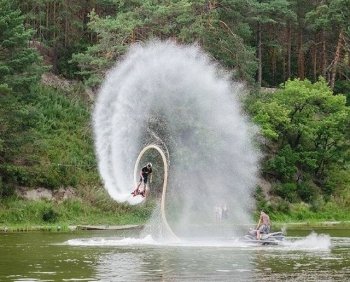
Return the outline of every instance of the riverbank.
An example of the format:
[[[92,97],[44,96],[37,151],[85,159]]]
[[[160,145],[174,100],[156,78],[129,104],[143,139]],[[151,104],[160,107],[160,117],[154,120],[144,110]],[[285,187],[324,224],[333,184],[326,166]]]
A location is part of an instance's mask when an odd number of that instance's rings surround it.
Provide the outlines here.
[[[136,224],[114,225],[70,225],[62,224],[34,225],[0,225],[0,233],[13,232],[35,232],[39,231],[46,232],[65,232],[88,231],[109,231],[132,230],[142,230],[145,226],[145,224]],[[305,221],[301,222],[274,222],[273,228],[277,230],[280,229],[308,229],[312,228],[333,229],[350,229],[350,221],[326,221],[314,222]],[[226,226],[231,225],[228,223],[223,224]]]
[[[37,200],[25,200],[15,197],[0,200],[0,231],[67,231],[79,229],[88,229],[89,226],[109,227],[116,226],[138,226],[144,224],[149,218],[154,208],[154,202],[148,201],[141,205],[132,206],[118,203],[104,197],[99,198],[99,200],[89,201],[81,198],[69,199],[61,201]]]
[[[0,200],[0,232],[22,232],[30,231],[69,232],[83,230],[102,230],[141,229],[149,219],[155,206],[155,201],[149,200],[143,204],[133,206],[117,203],[108,197],[104,190],[97,189],[90,191],[85,187],[84,191],[90,196],[78,197],[63,200],[55,199],[27,200],[17,197],[11,197]],[[326,209],[318,212],[311,211],[306,205],[299,204],[292,209],[289,213],[269,213],[273,224],[273,229],[298,228],[350,228],[350,213],[346,210],[340,208],[329,204]],[[242,224],[239,222],[231,222],[229,217],[222,225],[228,227]],[[214,227],[215,223],[209,220],[208,224]],[[248,228],[253,226],[245,226]]]
[[[144,228],[144,224],[140,224],[132,225],[133,224],[125,225],[65,225],[53,224],[51,225],[20,225],[0,226],[0,233],[13,232],[31,232],[35,231],[52,232],[64,232],[85,231],[108,230],[113,231],[113,230],[117,231],[124,230],[140,230]]]
[[[305,221],[301,222],[287,222],[289,223],[283,222],[275,222],[273,226],[278,229],[289,228],[297,229],[300,228],[306,228],[304,227],[311,228],[320,228],[345,229],[350,229],[350,221],[318,221],[320,222],[314,221]]]

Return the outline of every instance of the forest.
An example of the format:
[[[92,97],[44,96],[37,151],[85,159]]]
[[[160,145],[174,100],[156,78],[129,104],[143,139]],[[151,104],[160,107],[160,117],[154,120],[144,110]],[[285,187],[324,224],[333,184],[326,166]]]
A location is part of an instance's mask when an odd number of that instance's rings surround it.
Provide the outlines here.
[[[16,0],[10,1],[0,0],[0,188],[1,206],[8,208],[17,188],[29,189],[42,186],[56,191],[59,187],[74,187],[86,201],[108,211],[113,204],[105,198],[91,194],[102,189],[97,170],[91,130],[91,111],[95,96],[106,72],[123,56],[130,45],[153,39],[172,40],[180,44],[197,44],[232,75],[233,80],[243,82],[250,93],[242,101],[252,121],[261,128],[256,144],[264,154],[261,165],[261,178],[264,185],[258,185],[255,196],[258,209],[264,209],[279,219],[306,219],[349,220],[350,192],[350,0],[127,0]],[[138,215],[147,216],[148,209],[119,205],[116,209],[122,212],[131,211]],[[56,77],[60,82],[45,81],[45,77]],[[0,219],[9,215],[1,212]]]

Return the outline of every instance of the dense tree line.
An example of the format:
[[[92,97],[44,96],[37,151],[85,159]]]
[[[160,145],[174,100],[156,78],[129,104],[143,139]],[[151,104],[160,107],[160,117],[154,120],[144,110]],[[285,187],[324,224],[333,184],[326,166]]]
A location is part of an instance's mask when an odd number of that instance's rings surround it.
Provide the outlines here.
[[[349,89],[350,53],[349,25],[350,19],[350,0],[315,0],[306,2],[299,0],[181,0],[165,1],[135,0],[129,1],[107,0],[37,0],[17,1],[17,6],[25,16],[25,26],[30,27],[36,32],[33,38],[51,50],[52,63],[55,71],[67,75],[80,75],[93,87],[99,83],[102,75],[112,62],[125,52],[126,47],[132,43],[146,40],[154,37],[164,39],[171,38],[182,43],[198,42],[219,61],[228,68],[236,71],[237,78],[253,81],[262,86],[276,86],[291,78],[306,78],[315,82],[321,74],[325,78],[332,88]]]
[[[350,200],[348,189],[350,181],[349,162],[350,45],[350,0],[314,0],[305,2],[300,0],[170,0],[18,0],[10,1],[0,0],[0,194],[8,183],[48,186],[55,189],[61,183],[74,186],[77,180],[67,176],[71,173],[64,167],[41,168],[44,163],[63,159],[68,162],[94,164],[91,154],[84,156],[77,148],[91,149],[91,140],[81,143],[78,137],[68,136],[73,127],[58,111],[69,107],[71,116],[81,121],[75,131],[87,136],[86,125],[81,117],[88,118],[87,107],[74,101],[73,106],[67,106],[66,97],[56,98],[51,105],[48,101],[58,93],[37,86],[41,74],[49,69],[53,72],[66,78],[82,81],[93,89],[99,86],[106,71],[123,55],[130,44],[141,42],[154,38],[175,40],[180,43],[197,43],[217,61],[234,74],[235,79],[246,81],[252,90],[247,108],[255,122],[261,126],[264,139],[262,147],[265,157],[262,170],[264,177],[274,183],[272,190],[273,195],[289,202],[302,201],[312,203],[319,200],[328,200],[337,195]],[[57,137],[54,129],[62,125],[62,138],[73,139],[70,158],[53,148],[63,146],[51,141]],[[255,90],[261,87],[275,87],[283,85],[275,94],[262,94]],[[40,145],[34,142],[38,139],[45,140]],[[62,120],[54,123],[53,117]],[[46,159],[35,157],[44,154]]]

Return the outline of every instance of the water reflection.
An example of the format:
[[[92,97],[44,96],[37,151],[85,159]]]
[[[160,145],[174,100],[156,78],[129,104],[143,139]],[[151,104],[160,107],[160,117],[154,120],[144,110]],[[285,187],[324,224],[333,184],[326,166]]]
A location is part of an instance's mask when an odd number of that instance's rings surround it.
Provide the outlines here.
[[[340,237],[312,234],[301,238],[296,231],[283,246],[256,246],[242,243],[234,240],[202,241],[186,241],[174,243],[157,242],[150,237],[138,238],[136,234],[117,234],[124,237],[116,237],[116,233],[101,232],[71,233],[22,233],[0,234],[0,281],[144,281],[285,281],[346,281],[350,276],[350,231],[336,234]]]
[[[93,269],[90,264],[94,264],[94,258],[89,251],[85,252],[72,248],[51,244],[59,238],[65,238],[64,234],[53,234],[41,232],[33,233],[18,233],[0,234],[0,281],[19,281],[23,280],[32,281],[55,281],[62,280],[68,277],[79,279],[89,276],[93,276]]]
[[[141,281],[145,280],[162,281],[182,281],[186,280],[209,281],[217,280],[221,281],[225,281],[228,277],[248,281],[253,278],[252,273],[252,254],[248,255],[240,251],[229,249],[220,250],[216,248],[211,249],[193,248],[163,247],[157,248],[132,248],[118,249],[101,257],[97,266],[97,278],[103,280],[124,281]]]

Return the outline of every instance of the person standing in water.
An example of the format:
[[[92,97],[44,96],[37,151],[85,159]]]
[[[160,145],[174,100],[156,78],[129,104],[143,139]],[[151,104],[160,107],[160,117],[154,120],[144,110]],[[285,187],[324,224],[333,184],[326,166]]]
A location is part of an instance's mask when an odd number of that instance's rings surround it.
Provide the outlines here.
[[[151,181],[152,171],[152,165],[151,163],[147,163],[147,165],[142,168],[140,174],[140,178],[139,183],[137,187],[131,194],[134,196],[140,195],[143,197],[145,197],[146,193],[146,188],[148,180],[149,177]],[[143,181],[143,190],[141,191],[140,192],[139,188],[141,185]]]
[[[269,217],[265,212],[261,211],[259,221],[257,225],[256,232],[257,240],[260,240],[261,238],[261,234],[266,234],[270,233],[270,230],[271,222]]]

